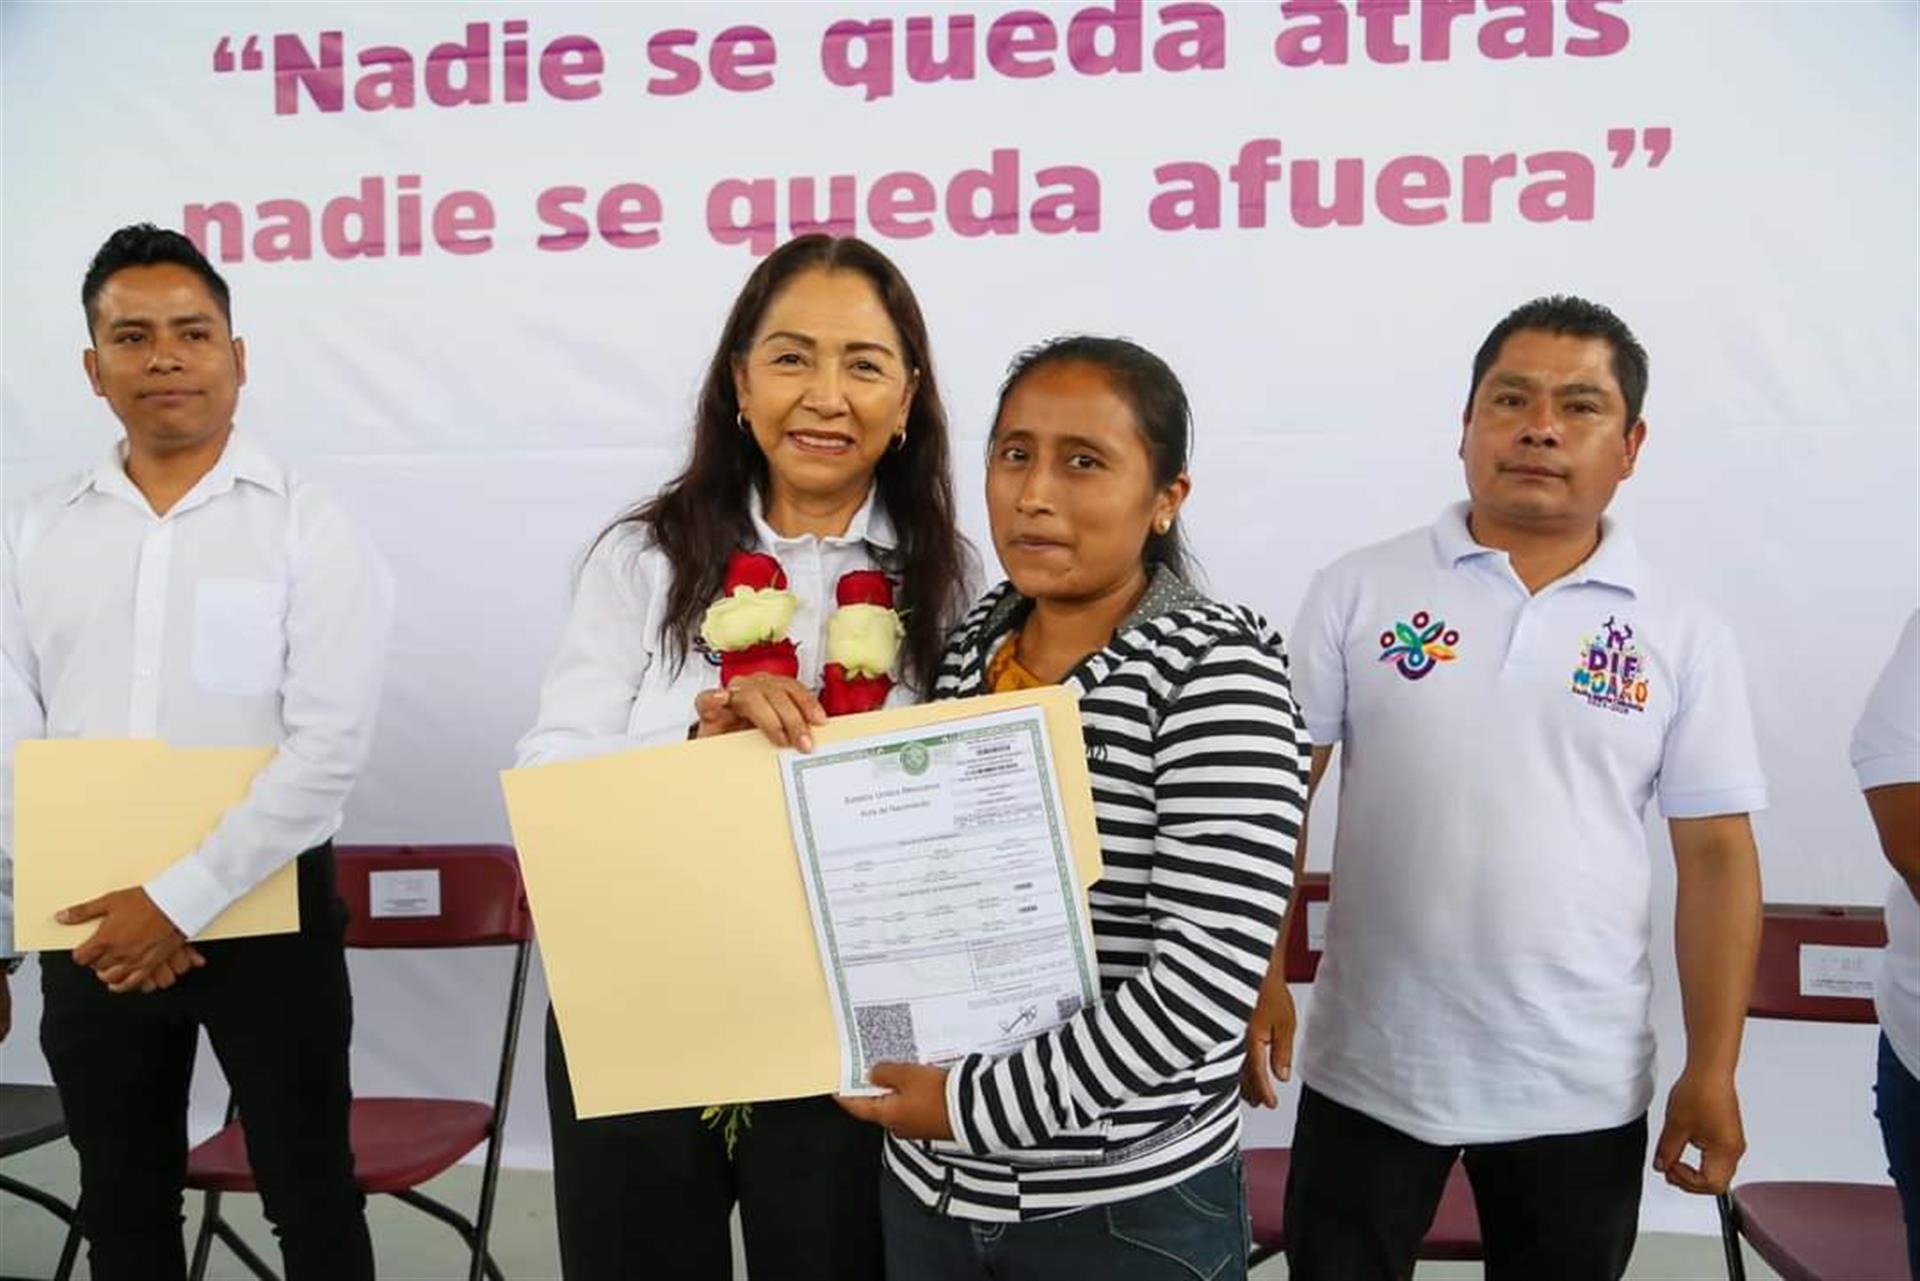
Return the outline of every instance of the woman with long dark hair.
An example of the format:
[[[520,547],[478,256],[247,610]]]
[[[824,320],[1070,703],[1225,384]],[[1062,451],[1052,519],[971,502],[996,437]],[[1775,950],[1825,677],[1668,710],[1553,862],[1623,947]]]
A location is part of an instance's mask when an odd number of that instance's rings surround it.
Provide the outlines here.
[[[753,727],[781,745],[811,747],[809,730],[830,712],[916,700],[931,691],[946,630],[969,599],[971,554],[956,528],[945,417],[918,302],[896,266],[858,239],[808,235],[783,245],[754,269],[730,311],[700,391],[689,461],[678,477],[603,532],[584,564],[561,646],[543,687],[539,720],[518,746],[521,766]],[[857,1281],[880,1276],[878,1132],[851,1120],[827,1097],[759,1103],[714,1125],[697,1107],[583,1121],[575,1116],[558,1029],[549,1017],[547,1082],[556,1168],[555,1189],[563,1271],[569,1280],[729,1277],[731,1208],[739,1202],[750,1273],[762,1277]]]

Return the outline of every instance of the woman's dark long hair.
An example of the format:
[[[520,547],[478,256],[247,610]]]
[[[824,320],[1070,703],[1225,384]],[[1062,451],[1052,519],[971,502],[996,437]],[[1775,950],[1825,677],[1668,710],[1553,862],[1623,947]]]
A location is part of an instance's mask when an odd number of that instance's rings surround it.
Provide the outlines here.
[[[857,238],[810,234],[788,241],[755,267],[731,308],[700,390],[689,462],[657,495],[616,520],[607,532],[629,522],[641,524],[670,564],[671,581],[659,636],[676,665],[686,662],[706,609],[720,594],[729,554],[756,545],[750,506],[769,481],[766,460],[752,436],[738,428],[735,363],[745,357],[771,301],[795,276],[810,270],[858,272],[873,286],[901,339],[906,369],[918,372],[902,447],[884,452],[875,472],[876,495],[895,527],[898,545],[888,554],[875,549],[883,568],[901,584],[896,603],[904,624],[903,673],[907,684],[924,695],[930,691],[942,651],[945,631],[967,605],[963,539],[958,530],[951,481],[948,427],[920,307],[904,276],[882,252]]]

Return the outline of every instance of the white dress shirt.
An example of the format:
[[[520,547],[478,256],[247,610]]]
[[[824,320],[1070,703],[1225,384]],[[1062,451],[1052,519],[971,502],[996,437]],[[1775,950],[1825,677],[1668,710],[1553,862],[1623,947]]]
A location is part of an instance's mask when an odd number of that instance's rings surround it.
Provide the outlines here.
[[[694,696],[719,684],[719,666],[696,650],[677,666],[658,635],[671,581],[671,567],[641,524],[630,522],[617,527],[597,544],[582,569],[560,645],[543,684],[537,722],[517,744],[517,764],[527,766],[685,740],[695,719]],[[798,603],[787,634],[796,644],[800,683],[818,690],[825,658],[827,622],[836,609],[835,590],[845,572],[880,568],[873,551],[889,552],[897,545],[893,525],[871,492],[841,537],[779,536],[766,522],[757,502],[752,516],[759,549],[778,558]],[[897,673],[886,703],[890,706],[916,701]]]
[[[4,745],[0,758],[0,952],[11,951],[12,746],[28,738],[158,738],[174,746],[274,746],[278,751],[204,841],[143,886],[154,902],[185,935],[195,935],[236,899],[296,855],[338,831],[342,805],[368,754],[392,613],[392,583],[385,565],[340,506],[273,461],[236,430],[215,466],[164,515],[156,515],[124,470],[124,444],[88,473],[43,491],[8,517],[0,567],[4,640]]]

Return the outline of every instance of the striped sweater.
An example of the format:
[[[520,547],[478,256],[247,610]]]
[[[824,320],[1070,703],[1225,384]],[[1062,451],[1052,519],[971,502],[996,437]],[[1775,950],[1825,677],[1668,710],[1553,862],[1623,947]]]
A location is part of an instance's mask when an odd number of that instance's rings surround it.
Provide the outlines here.
[[[1309,745],[1291,694],[1281,639],[1253,612],[1209,601],[1167,571],[1159,571],[1134,616],[1062,682],[1078,693],[1106,873],[1088,894],[1103,993],[1101,1001],[1000,1058],[974,1054],[951,1066],[946,1086],[954,1141],[886,1141],[886,1165],[922,1203],[940,1213],[978,1221],[1028,1220],[1136,1197],[1164,1188],[1234,1154],[1241,1131],[1236,1082],[1246,1026],[1291,888],[1294,847],[1303,815]],[[1020,624],[1029,604],[1004,583],[987,595],[951,634],[934,697],[955,698],[987,693],[985,667],[1006,634]]]

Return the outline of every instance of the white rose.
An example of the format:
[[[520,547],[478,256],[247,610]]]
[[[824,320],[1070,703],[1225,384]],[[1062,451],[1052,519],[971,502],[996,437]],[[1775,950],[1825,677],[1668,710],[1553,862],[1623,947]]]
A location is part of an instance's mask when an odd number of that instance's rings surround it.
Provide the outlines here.
[[[905,630],[899,616],[892,608],[871,604],[854,604],[840,607],[828,621],[827,656],[829,661],[841,664],[851,676],[877,676],[891,674]]]
[[[797,598],[789,591],[768,588],[756,590],[743,585],[735,588],[733,594],[715,602],[707,611],[701,627],[701,637],[711,649],[721,652],[733,652],[785,637],[797,607]]]

